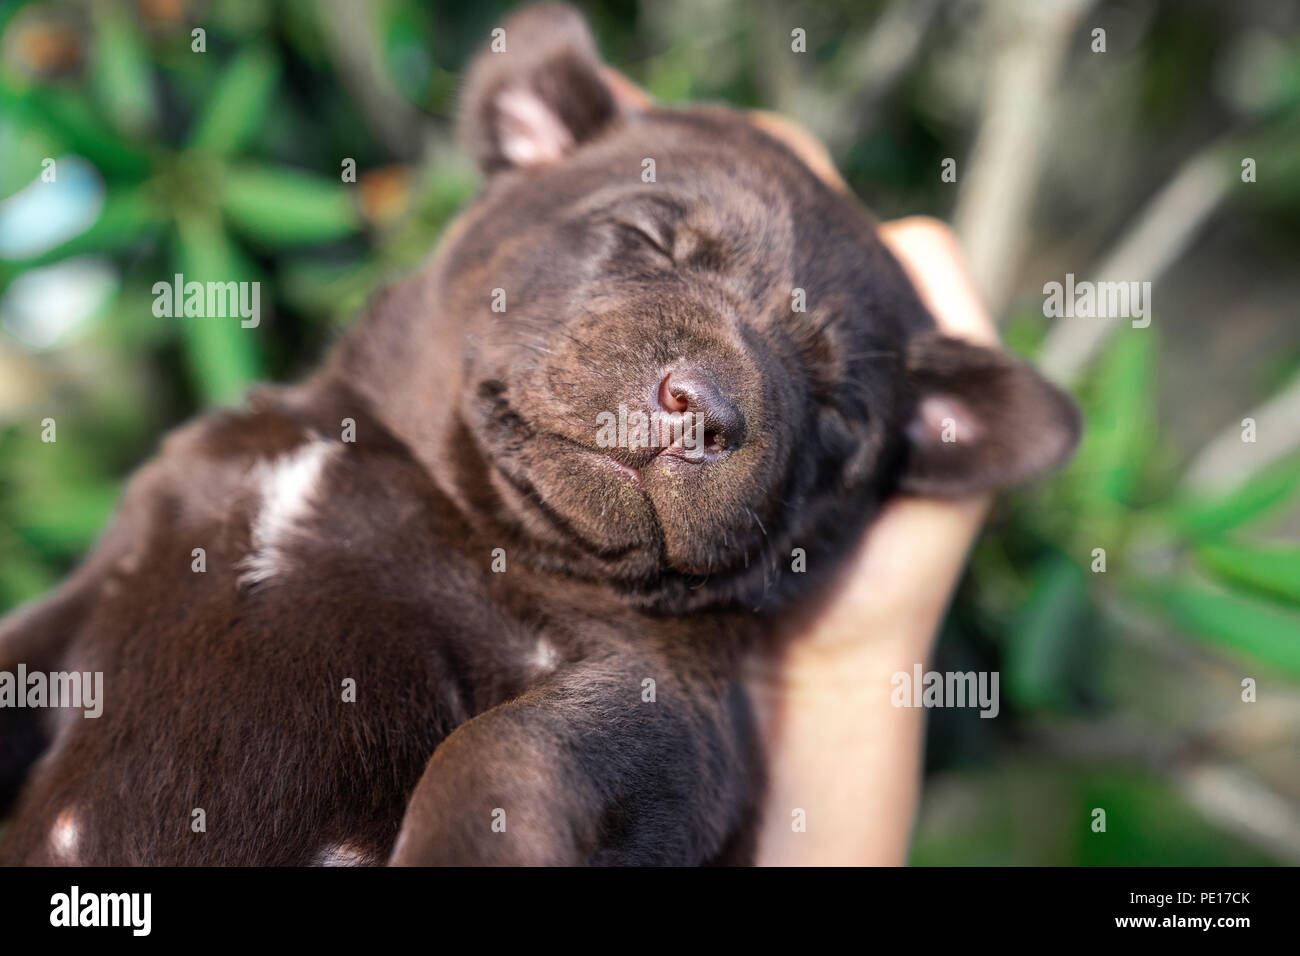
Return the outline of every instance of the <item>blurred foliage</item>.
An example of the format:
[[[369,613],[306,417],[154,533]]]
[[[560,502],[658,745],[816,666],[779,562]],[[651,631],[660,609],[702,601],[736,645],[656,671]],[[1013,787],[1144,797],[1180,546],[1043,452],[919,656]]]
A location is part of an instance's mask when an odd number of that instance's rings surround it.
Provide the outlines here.
[[[0,298],[51,266],[107,266],[113,282],[77,325],[38,345],[0,327],[0,611],[48,590],[90,546],[108,518],[125,477],[167,429],[210,404],[235,401],[250,382],[301,375],[381,284],[423,262],[449,218],[472,197],[477,178],[452,141],[457,74],[508,5],[386,0],[365,4],[302,0],[37,0],[0,11],[0,202],[37,181],[45,158],[87,160],[102,179],[103,201],[91,224],[50,248],[0,260]],[[1063,476],[1003,501],[979,542],[939,644],[938,669],[1000,671],[1004,713],[994,721],[970,711],[932,711],[927,762],[933,776],[914,854],[917,863],[1259,863],[1296,857],[1229,834],[1180,782],[1192,762],[1251,770],[1295,809],[1300,793],[1294,705],[1300,700],[1300,456],[1293,455],[1222,495],[1193,497],[1183,490],[1182,465],[1198,448],[1173,439],[1166,418],[1195,394],[1161,395],[1174,335],[1158,314],[1150,329],[1116,335],[1076,388],[1088,425],[1080,453]],[[980,120],[979,92],[993,39],[979,32],[982,3],[920,0],[911,8],[923,41],[881,89],[860,89],[872,31],[906,5],[845,1],[792,3],[582,3],[610,59],[662,100],[710,99],[789,110],[828,140],[849,182],[878,214],[951,213],[955,190],[936,175],[943,157],[965,155]],[[1107,24],[1115,50],[1105,72],[1080,52],[1064,67],[1063,109],[1112,127],[1106,138],[1064,127],[1050,154],[1034,241],[1083,273],[1182,153],[1226,130],[1270,172],[1225,214],[1290,263],[1300,246],[1295,213],[1300,196],[1300,54],[1296,18],[1269,5],[1099,2],[1088,21]],[[254,330],[233,322],[153,317],[153,285],[178,273],[193,281],[261,281],[263,322]],[[1250,356],[1250,389],[1227,400],[1241,411],[1295,382],[1300,358],[1293,314],[1260,307],[1288,344]],[[1243,676],[1294,708],[1267,740],[1232,731]],[[1048,330],[1032,278],[1004,330],[1009,346],[1032,358]],[[809,58],[800,72],[786,65],[790,24],[809,30]],[[1252,292],[1252,265],[1221,263],[1217,280]],[[1089,832],[1090,809],[1108,809],[1108,833]],[[37,441],[45,416],[58,420],[58,442]],[[1124,739],[1161,742],[1154,758]],[[1199,445],[1232,419],[1205,423]],[[355,183],[340,174],[354,160]]]

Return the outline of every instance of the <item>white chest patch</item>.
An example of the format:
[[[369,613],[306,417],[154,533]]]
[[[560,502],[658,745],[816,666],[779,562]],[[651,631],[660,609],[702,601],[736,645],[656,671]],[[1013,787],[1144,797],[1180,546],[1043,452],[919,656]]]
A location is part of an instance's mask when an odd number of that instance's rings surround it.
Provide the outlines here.
[[[329,459],[340,447],[324,440],[314,440],[275,460],[258,465],[254,472],[261,499],[260,509],[253,520],[251,531],[252,550],[239,564],[239,585],[246,586],[267,581],[285,569],[284,546],[291,537],[301,533],[301,524],[316,505],[322,476]]]
[[[51,831],[50,840],[53,850],[64,863],[75,863],[78,855],[77,851],[80,835],[79,828],[75,815],[71,809],[64,809],[58,816]]]
[[[555,669],[560,660],[559,654],[553,645],[545,637],[539,638],[531,658],[531,662],[536,670],[543,672],[549,672]]]

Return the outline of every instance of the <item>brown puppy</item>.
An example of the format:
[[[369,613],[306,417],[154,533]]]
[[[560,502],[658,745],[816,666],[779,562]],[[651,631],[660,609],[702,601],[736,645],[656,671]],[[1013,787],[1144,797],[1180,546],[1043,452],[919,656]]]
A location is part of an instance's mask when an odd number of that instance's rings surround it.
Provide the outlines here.
[[[1010,356],[940,336],[864,211],[775,126],[720,107],[650,108],[601,64],[581,20],[565,8],[528,9],[505,24],[505,52],[481,54],[465,84],[462,129],[488,181],[426,272],[384,294],[320,373],[299,387],[259,392],[246,409],[210,415],[175,434],[133,480],[118,516],[94,555],[55,595],[0,625],[0,669],[102,671],[103,717],[0,710],[0,797],[18,795],[0,859],[12,863],[688,863],[745,859],[761,776],[748,705],[735,680],[737,661],[790,602],[810,595],[893,490],[957,496],[1026,479],[1063,461],[1077,440],[1078,416],[1066,397]],[[634,413],[696,426],[701,445],[637,443]],[[193,548],[205,549],[206,571],[195,571]],[[356,441],[339,440],[350,418]]]

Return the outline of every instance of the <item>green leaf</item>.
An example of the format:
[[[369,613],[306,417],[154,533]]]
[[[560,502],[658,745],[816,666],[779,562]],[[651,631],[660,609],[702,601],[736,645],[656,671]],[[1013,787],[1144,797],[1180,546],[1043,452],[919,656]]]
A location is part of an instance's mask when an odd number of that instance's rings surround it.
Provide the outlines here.
[[[1266,596],[1270,596],[1300,606],[1300,547],[1253,544],[1225,541],[1205,545],[1197,549],[1196,554],[1204,566],[1223,580]]]
[[[5,162],[0,163],[0,199],[8,198],[32,184],[43,170],[43,161],[47,158],[57,158],[60,151],[59,146],[46,131],[24,122],[10,121],[8,114],[0,110],[0,140],[6,151]]]
[[[1244,526],[1275,511],[1300,496],[1300,456],[1294,456],[1252,477],[1226,494],[1185,497],[1162,511],[1178,534],[1185,538],[1204,540]]]
[[[1185,584],[1158,584],[1151,587],[1150,596],[1175,625],[1225,651],[1241,653],[1263,664],[1273,667],[1294,677],[1300,677],[1300,614],[1235,594],[1189,583]]]
[[[1049,494],[1059,502],[1051,511],[1073,525],[1076,534],[1089,541],[1117,542],[1130,531],[1131,506],[1138,495],[1138,485],[1155,450],[1159,436],[1154,405],[1154,385],[1157,338],[1154,330],[1125,328],[1117,334],[1077,396],[1083,412],[1084,430],[1080,447],[1071,464],[1049,487]]]
[[[399,3],[378,5],[375,15],[380,21],[376,29],[382,40],[383,53],[382,60],[391,81],[407,99],[415,103],[423,102],[428,91],[432,73],[435,67],[427,39],[436,33],[431,12],[424,4]]]
[[[268,105],[279,74],[279,63],[266,48],[253,47],[240,54],[225,71],[214,92],[205,105],[192,133],[189,146],[218,156],[232,155],[248,142],[268,113]]]
[[[179,324],[192,377],[199,392],[208,403],[227,403],[237,401],[248,386],[263,376],[258,328],[243,328],[239,316],[186,317],[182,315],[169,320]],[[252,271],[216,221],[196,216],[178,219],[176,236],[176,271],[183,275],[184,282],[254,282]]]
[[[92,65],[96,89],[103,105],[118,131],[130,134],[142,134],[152,125],[154,118],[152,79],[144,45],[127,5],[114,3],[99,3],[91,6],[94,19]]]
[[[20,122],[45,133],[58,144],[58,151],[80,155],[92,162],[106,177],[121,176],[138,179],[148,174],[150,163],[146,153],[128,144],[102,123],[99,117],[81,99],[61,89],[42,87],[20,96],[5,94],[0,100]],[[39,172],[38,168],[31,171],[33,179]]]
[[[1154,426],[1155,335],[1149,330],[1127,329],[1119,335],[1100,364],[1088,390],[1085,406],[1086,433],[1079,454],[1080,465],[1094,470],[1096,496],[1115,503],[1126,502],[1135,486],[1142,466],[1151,451]]]
[[[259,242],[272,246],[324,242],[348,236],[361,228],[361,219],[354,203],[352,190],[341,182],[295,171],[265,167],[245,166],[229,170],[223,182],[221,201],[223,212],[237,229]]]
[[[1054,555],[1044,560],[1036,572],[1032,591],[1009,633],[1006,649],[1006,685],[1009,696],[1019,707],[1058,708],[1069,704],[1071,680],[1077,675],[1075,636],[1083,629],[1091,609],[1085,575],[1077,566],[1062,555]]]

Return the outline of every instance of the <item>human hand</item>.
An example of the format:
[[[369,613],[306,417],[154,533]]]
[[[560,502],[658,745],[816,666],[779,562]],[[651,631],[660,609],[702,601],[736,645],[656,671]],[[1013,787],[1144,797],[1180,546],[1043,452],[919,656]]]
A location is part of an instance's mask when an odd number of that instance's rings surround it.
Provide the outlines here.
[[[769,778],[758,842],[759,865],[827,865],[904,864],[918,796],[923,746],[923,710],[891,706],[891,676],[928,660],[938,628],[988,505],[988,495],[956,501],[896,497],[883,509],[833,585],[830,597],[808,616],[793,623],[777,659],[755,658],[748,681],[767,757]],[[898,258],[944,333],[985,345],[996,345],[997,334],[965,271],[954,234],[937,220],[915,217],[881,225],[881,238]],[[797,811],[802,811],[806,830],[796,830]]]

